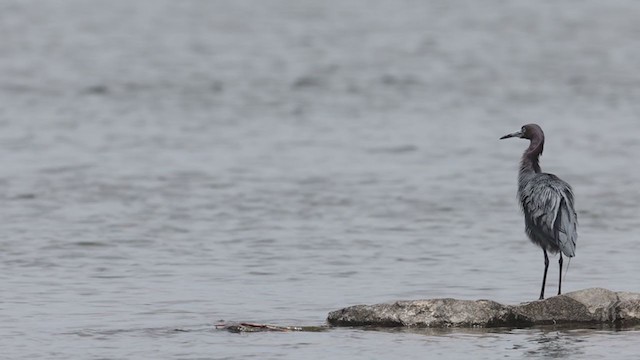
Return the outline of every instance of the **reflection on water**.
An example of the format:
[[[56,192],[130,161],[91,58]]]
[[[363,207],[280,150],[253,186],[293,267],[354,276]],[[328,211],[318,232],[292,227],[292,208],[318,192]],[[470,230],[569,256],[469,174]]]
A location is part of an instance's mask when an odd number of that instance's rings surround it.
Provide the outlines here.
[[[531,348],[525,351],[526,355],[534,357],[557,358],[565,358],[573,356],[579,357],[584,354],[581,345],[589,336],[583,332],[580,334],[570,332],[546,331],[542,331],[538,333],[530,335],[528,341],[533,348]]]

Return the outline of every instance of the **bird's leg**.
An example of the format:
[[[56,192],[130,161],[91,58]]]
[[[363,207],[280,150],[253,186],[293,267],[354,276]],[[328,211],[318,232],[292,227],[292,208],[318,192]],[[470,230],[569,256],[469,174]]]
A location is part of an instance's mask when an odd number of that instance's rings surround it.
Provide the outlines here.
[[[560,273],[559,278],[558,295],[561,295],[561,287],[562,275],[562,271],[563,259],[562,254],[560,251],[559,266],[559,271]]]
[[[549,262],[548,256],[546,251],[547,250],[543,248],[543,252],[545,261],[545,265],[543,279],[541,291],[539,300],[543,300],[544,298],[544,294],[546,279]]]

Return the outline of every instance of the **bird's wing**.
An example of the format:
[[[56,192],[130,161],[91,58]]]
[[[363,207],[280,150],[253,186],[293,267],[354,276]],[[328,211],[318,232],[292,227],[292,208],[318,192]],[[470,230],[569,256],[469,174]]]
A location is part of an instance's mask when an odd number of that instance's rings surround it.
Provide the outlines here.
[[[520,191],[521,203],[525,216],[528,231],[534,232],[539,236],[543,236],[556,244],[564,254],[570,257],[574,257],[577,238],[577,217],[574,207],[574,199],[572,189],[568,184],[552,174],[538,173]]]

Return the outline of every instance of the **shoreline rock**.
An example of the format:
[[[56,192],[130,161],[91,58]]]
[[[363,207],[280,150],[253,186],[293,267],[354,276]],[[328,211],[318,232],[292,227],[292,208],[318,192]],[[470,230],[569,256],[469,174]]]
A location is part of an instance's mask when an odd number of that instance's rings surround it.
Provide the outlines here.
[[[591,288],[517,305],[505,305],[489,300],[459,300],[450,298],[404,301],[371,305],[357,305],[330,312],[326,321],[333,326],[419,327],[443,328],[450,327],[524,327],[538,325],[610,324],[618,326],[628,326],[640,324],[640,293],[616,292],[600,288]]]

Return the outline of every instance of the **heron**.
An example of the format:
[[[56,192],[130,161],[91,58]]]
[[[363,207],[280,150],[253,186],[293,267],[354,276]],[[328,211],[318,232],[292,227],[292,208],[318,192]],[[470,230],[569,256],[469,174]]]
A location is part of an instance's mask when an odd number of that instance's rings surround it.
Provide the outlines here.
[[[574,195],[570,185],[555,175],[541,172],[539,157],[543,153],[544,141],[544,134],[540,126],[536,124],[526,124],[519,131],[503,136],[499,139],[518,138],[531,140],[529,146],[523,153],[520,164],[517,196],[524,214],[525,226],[525,232],[531,241],[542,248],[544,256],[544,271],[541,291],[539,299],[544,299],[545,285],[549,263],[548,252],[552,254],[559,253],[559,269],[558,296],[561,293],[563,254],[570,258],[575,256],[575,252],[577,237],[577,216],[574,206]]]

